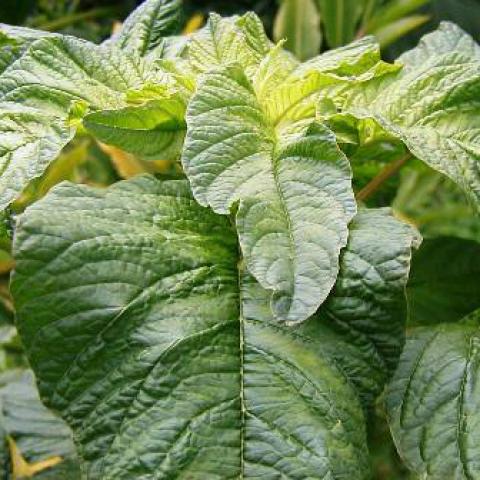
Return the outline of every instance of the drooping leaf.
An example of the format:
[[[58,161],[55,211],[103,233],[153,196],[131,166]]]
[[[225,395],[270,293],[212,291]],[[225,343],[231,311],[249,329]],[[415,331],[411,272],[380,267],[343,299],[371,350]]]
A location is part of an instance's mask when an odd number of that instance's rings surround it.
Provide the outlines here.
[[[8,463],[12,465],[14,473],[21,474],[35,473],[34,479],[48,478],[55,479],[64,478],[70,480],[80,479],[80,472],[71,431],[63,421],[48,410],[41,402],[36,389],[32,372],[24,369],[3,374],[0,378],[0,407],[1,411],[0,422],[4,435],[2,442],[7,436],[11,438],[8,456],[13,454],[17,455],[16,462],[12,458]],[[17,478],[9,475],[6,478]]]
[[[215,212],[227,215],[235,202],[240,202],[236,220],[241,246],[249,270],[264,287],[272,291],[272,307],[276,317],[291,323],[305,320],[314,312],[326,297],[334,284],[338,271],[338,256],[347,239],[347,225],[356,210],[351,184],[351,175],[348,161],[338,148],[330,131],[316,122],[304,131],[276,138],[274,115],[263,108],[252,85],[239,67],[233,66],[205,75],[190,103],[187,112],[187,134],[182,160],[196,199],[200,204],[212,207]]]
[[[480,474],[480,465],[478,461],[480,442],[479,366],[480,362],[479,311],[460,323],[415,328],[410,334],[397,371],[387,391],[387,408],[392,433],[399,453],[410,469],[421,478],[428,480],[463,479],[476,479]]]
[[[315,0],[283,0],[275,18],[273,34],[275,40],[278,41],[285,39],[285,47],[296,55],[302,61],[319,54],[321,43],[320,20]]]
[[[105,110],[91,113],[84,117],[83,124],[87,130],[99,141],[115,146],[127,152],[146,158],[179,159],[186,128],[185,119],[185,104],[175,96],[170,96],[162,99],[150,101],[138,106],[130,106],[117,110]]]
[[[480,88],[480,47],[462,30],[450,23],[442,23],[437,31],[425,36],[418,47],[400,57],[397,63],[405,65],[400,72],[373,80],[368,87],[356,88],[352,94],[337,100],[337,107],[360,119],[373,119],[393,136],[401,139],[413,155],[449,177],[466,191],[474,202],[480,202],[480,129],[478,103]]]
[[[426,240],[414,257],[412,264],[412,272],[408,285],[409,322],[413,325],[429,325],[447,322],[455,322],[480,307],[480,263],[476,260],[480,258],[480,244],[474,241],[451,237],[441,237],[433,239]]]
[[[195,203],[184,181],[162,182],[147,176],[119,183],[103,191],[63,183],[27,210],[20,219],[15,242],[17,268],[12,285],[21,329],[31,363],[38,374],[40,391],[47,404],[61,413],[75,431],[86,476],[92,480],[170,477],[200,479],[277,477],[306,478],[344,477],[353,480],[370,479],[362,408],[386,378],[386,367],[398,354],[402,338],[388,338],[388,327],[403,324],[401,299],[406,282],[412,237],[410,229],[383,212],[364,212],[352,225],[349,252],[345,254],[338,287],[322,313],[294,330],[273,320],[268,295],[238,264],[236,235],[227,219]]]
[[[135,10],[130,15],[125,21],[119,32],[112,37],[108,42],[115,44],[120,48],[128,50],[133,54],[143,56],[160,45],[164,37],[179,33],[181,21],[181,0],[146,0]]]

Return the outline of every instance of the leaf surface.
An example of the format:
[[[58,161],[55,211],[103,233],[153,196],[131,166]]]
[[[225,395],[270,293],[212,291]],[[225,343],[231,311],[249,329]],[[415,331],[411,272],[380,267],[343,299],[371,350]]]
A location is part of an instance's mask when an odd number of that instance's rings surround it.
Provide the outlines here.
[[[338,272],[338,256],[347,239],[347,225],[356,210],[351,184],[351,174],[348,161],[337,147],[334,136],[324,126],[315,123],[302,132],[277,137],[271,115],[263,109],[252,85],[239,67],[233,66],[205,75],[190,103],[187,112],[187,133],[182,161],[197,201],[218,213],[227,214],[235,202],[240,201],[236,221],[242,249],[249,270],[265,288],[273,291],[272,307],[276,317],[290,323],[302,321],[312,315],[331,290]]]
[[[337,102],[338,107],[360,119],[373,118],[390,134],[401,139],[413,155],[450,178],[465,190],[473,201],[478,203],[480,199],[480,125],[479,121],[480,73],[480,47],[461,29],[450,23],[442,23],[438,30],[425,36],[418,47],[400,57],[397,62],[405,67],[396,75],[391,75],[374,80],[367,87],[355,89],[353,94]]]
[[[416,328],[410,334],[397,371],[387,391],[387,408],[391,429],[398,451],[410,469],[419,476],[428,480],[461,479],[474,479],[480,475],[479,455],[480,435],[479,375],[480,357],[479,317],[478,312],[461,323]]]
[[[108,41],[123,49],[129,50],[133,54],[144,56],[161,44],[164,37],[171,35],[177,34],[180,28],[181,20],[181,0],[146,0],[135,10],[134,10],[124,22],[121,30]]]
[[[161,182],[147,175],[117,184],[103,191],[63,183],[27,210],[20,220],[15,241],[17,268],[12,285],[22,334],[31,362],[37,372],[40,390],[47,404],[61,413],[74,430],[86,473],[90,479],[171,478],[197,479],[254,478],[312,478],[345,477],[353,480],[370,478],[362,407],[381,386],[386,374],[382,360],[369,366],[371,351],[378,347],[378,356],[397,355],[398,346],[384,348],[389,342],[375,331],[374,324],[402,323],[400,301],[406,279],[412,238],[411,231],[386,213],[363,214],[351,233],[352,257],[345,257],[337,299],[332,298],[325,315],[311,319],[299,329],[291,329],[275,321],[270,311],[268,294],[238,265],[237,238],[227,219],[195,203],[184,181]],[[352,317],[347,312],[372,285],[385,294],[369,297],[375,308],[356,309]],[[362,261],[353,252],[372,240],[376,244]],[[380,223],[384,226],[382,237],[363,233]],[[391,239],[400,239],[397,251],[390,248]],[[367,372],[376,377],[359,380]],[[383,279],[376,277],[375,268],[379,268]]]

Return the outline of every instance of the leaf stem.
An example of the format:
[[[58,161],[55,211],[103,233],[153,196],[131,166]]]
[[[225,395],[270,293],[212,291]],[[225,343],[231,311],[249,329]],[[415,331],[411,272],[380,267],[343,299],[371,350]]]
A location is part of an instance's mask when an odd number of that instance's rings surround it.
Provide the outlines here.
[[[356,194],[357,201],[365,201],[379,189],[382,184],[398,172],[398,171],[412,156],[411,152],[407,152],[406,154],[385,166],[369,183]]]

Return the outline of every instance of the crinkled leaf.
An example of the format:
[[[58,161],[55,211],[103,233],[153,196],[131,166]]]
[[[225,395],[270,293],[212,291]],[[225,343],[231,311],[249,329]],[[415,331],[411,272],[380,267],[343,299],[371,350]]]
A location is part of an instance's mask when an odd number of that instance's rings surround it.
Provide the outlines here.
[[[183,165],[191,183],[195,198],[203,205],[210,205],[216,213],[227,214],[235,202],[240,201],[236,219],[240,242],[249,269],[265,289],[272,290],[272,307],[276,317],[289,322],[303,321],[313,313],[327,296],[335,281],[338,271],[338,256],[347,239],[347,225],[356,209],[351,186],[351,174],[348,161],[337,147],[334,136],[324,126],[315,123],[302,132],[277,139],[271,117],[262,107],[251,84],[239,67],[228,67],[204,76],[187,110],[187,135],[183,155]]]
[[[479,311],[461,323],[416,328],[410,334],[397,371],[387,391],[387,407],[391,429],[399,453],[410,469],[420,477],[429,480],[462,479],[474,479],[480,476],[480,465],[478,461],[480,445],[480,399],[479,382],[480,350]]]
[[[100,141],[117,147],[125,151],[144,157],[151,158],[174,159],[180,158],[186,126],[185,121],[185,104],[176,97],[168,97],[160,100],[152,100],[138,106],[130,106],[117,110],[107,110],[90,113],[83,119],[83,124],[90,133]]]
[[[152,77],[153,73],[147,63],[116,49],[99,46],[71,37],[57,36],[38,40],[32,44],[22,57],[8,68],[0,77],[0,99],[7,101],[13,101],[38,107],[64,116],[74,100],[85,100],[92,108],[107,108],[120,107],[125,104],[125,93],[128,89],[139,88]]]
[[[187,48],[185,56],[195,71],[201,73],[216,67],[233,63],[237,63],[247,70],[252,71],[257,67],[264,56],[270,50],[270,43],[263,29],[261,22],[255,14],[247,12],[244,16],[223,18],[216,14],[211,14],[207,24],[204,28],[193,34]]]
[[[480,49],[467,34],[453,24],[443,22],[437,31],[425,36],[418,47],[398,59],[405,66],[398,74],[375,80],[366,88],[358,88],[346,99],[342,98],[337,102],[339,107],[360,119],[373,118],[390,134],[401,139],[415,156],[424,161],[433,168],[448,176],[465,190],[476,203],[480,198],[480,125],[479,121],[480,73]]]
[[[69,37],[53,36],[34,41],[16,62],[11,64],[0,77],[0,177],[0,208],[3,208],[16,198],[32,179],[40,176],[74,135],[74,129],[67,125],[66,119],[73,104],[82,102],[94,109],[101,108],[118,108],[126,105],[125,94],[129,89],[138,88],[149,79],[150,71],[146,63],[131,58],[120,51],[96,46],[87,42]]]
[[[401,324],[399,300],[406,279],[411,236],[406,228],[384,213],[361,214],[351,233],[352,254],[346,254],[337,295],[333,294],[323,318],[313,318],[296,331],[276,322],[271,314],[268,295],[250,276],[239,272],[236,236],[227,219],[195,204],[184,181],[161,182],[151,177],[141,177],[101,190],[63,184],[28,209],[20,219],[15,242],[17,268],[12,285],[22,335],[44,399],[63,416],[74,429],[88,479],[168,478],[207,479],[275,477],[369,479],[362,400],[379,388],[369,377],[361,387],[360,376],[373,373],[380,382],[384,366],[381,360],[369,367],[371,352],[378,348],[378,357],[396,355],[398,338],[389,340],[375,330],[374,325]],[[354,250],[363,251],[366,244],[372,247],[363,261]],[[356,308],[366,294],[368,306]],[[382,235],[375,234],[380,223]],[[371,287],[377,291],[368,298]]]
[[[451,237],[442,237],[426,240],[414,257],[412,264],[412,272],[408,285],[409,322],[413,325],[428,325],[446,322],[455,322],[480,307],[480,263],[476,260],[480,258],[480,244],[474,241]]]
[[[25,106],[18,103],[8,102],[0,102],[0,208],[3,209],[20,194],[29,182],[43,173],[52,160],[58,156],[61,150],[72,138],[74,131],[62,120],[39,109]]]
[[[0,424],[4,434],[12,438],[22,457],[30,464],[47,460],[53,457],[60,457],[62,461],[58,464],[37,474],[35,478],[48,478],[57,479],[64,478],[70,480],[80,479],[80,471],[70,428],[63,421],[52,413],[41,403],[35,384],[32,371],[10,371],[0,377],[0,407],[1,411]]]
[[[146,0],[135,10],[130,15],[125,21],[121,29],[109,42],[114,44],[123,49],[128,50],[137,55],[144,56],[161,44],[164,37],[178,33],[180,27],[181,17],[181,0]]]

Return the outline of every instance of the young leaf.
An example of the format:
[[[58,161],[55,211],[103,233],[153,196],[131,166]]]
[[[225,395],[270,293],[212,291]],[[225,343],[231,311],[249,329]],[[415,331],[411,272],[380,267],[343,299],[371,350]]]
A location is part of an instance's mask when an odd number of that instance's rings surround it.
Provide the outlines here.
[[[144,56],[161,44],[163,38],[178,33],[180,29],[181,17],[181,0],[146,0],[135,10],[130,15],[125,21],[120,31],[107,42],[112,43],[120,48],[128,50],[133,54]]]
[[[421,327],[414,329],[409,336],[396,373],[388,389],[386,399],[390,425],[397,449],[409,468],[420,477],[429,480],[462,479],[475,479],[480,475],[480,465],[478,461],[480,441],[479,425],[480,421],[479,385],[480,345],[479,329],[480,311],[458,324],[444,324],[433,327]]]
[[[275,40],[279,41],[286,38],[285,47],[296,55],[302,61],[319,54],[321,43],[320,20],[315,0],[283,0],[275,18],[273,34]]]
[[[204,28],[192,35],[185,55],[193,69],[199,74],[219,66],[238,63],[246,70],[252,71],[259,65],[262,59],[268,52],[270,48],[270,43],[263,29],[261,22],[255,14],[248,13],[241,17],[223,18],[216,14],[211,14],[207,24]]]
[[[412,239],[411,230],[383,212],[362,213],[350,236],[351,254],[345,255],[337,294],[333,294],[324,313],[294,330],[276,322],[270,312],[268,295],[238,264],[236,236],[227,219],[195,204],[184,181],[161,182],[147,175],[100,190],[65,184],[56,187],[42,200],[29,207],[20,220],[15,241],[17,268],[12,285],[21,332],[44,399],[67,420],[74,430],[86,475],[92,479],[171,478],[252,478],[276,476],[321,478],[330,476],[361,480],[370,479],[361,399],[367,402],[385,379],[383,358],[395,358],[401,338],[386,339],[389,325],[402,323],[400,301],[406,280]],[[365,261],[357,254],[367,246]]]
[[[476,203],[480,202],[480,130],[478,102],[480,91],[480,47],[464,32],[451,23],[442,23],[437,31],[425,36],[418,47],[400,57],[397,63],[404,63],[404,68],[397,74],[373,80],[369,85],[354,89],[353,93],[336,102],[338,107],[360,119],[373,118],[390,134],[401,139],[413,155],[449,177],[463,188]]]
[[[314,123],[304,132],[277,138],[273,123],[260,104],[252,85],[239,67],[233,66],[207,74],[199,84],[187,110],[187,134],[182,160],[196,199],[200,204],[212,207],[215,212],[227,215],[235,202],[240,201],[236,219],[240,242],[249,270],[265,288],[272,291],[272,307],[276,317],[291,323],[302,321],[312,315],[327,296],[335,281],[338,271],[338,256],[347,239],[347,225],[356,209],[351,186],[351,175],[348,161],[337,147],[334,136],[323,125]]]
[[[474,259],[480,258],[480,244],[474,241],[451,237],[441,237],[433,239],[426,240],[419,251],[415,254],[412,264],[412,273],[408,282],[407,293],[409,308],[409,322],[413,325],[428,325],[446,322],[455,322],[480,307],[480,263]]]

